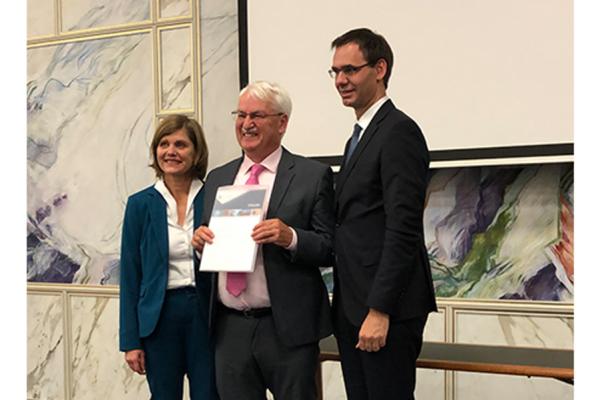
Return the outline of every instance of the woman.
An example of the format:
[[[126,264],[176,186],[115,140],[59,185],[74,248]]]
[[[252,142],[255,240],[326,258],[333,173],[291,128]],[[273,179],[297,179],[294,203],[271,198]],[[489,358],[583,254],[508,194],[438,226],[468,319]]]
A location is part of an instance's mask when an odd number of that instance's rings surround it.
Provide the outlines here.
[[[196,121],[182,115],[171,115],[162,120],[155,133],[151,145],[152,165],[158,179],[155,184],[131,196],[128,200],[124,218],[121,251],[120,312],[120,350],[125,353],[126,362],[133,371],[146,375],[153,399],[181,399],[183,395],[183,376],[188,375],[191,399],[215,399],[213,350],[208,337],[208,312],[209,276],[197,272],[197,261],[190,243],[193,232],[201,220],[203,199],[202,178],[206,175],[208,152],[202,129]]]

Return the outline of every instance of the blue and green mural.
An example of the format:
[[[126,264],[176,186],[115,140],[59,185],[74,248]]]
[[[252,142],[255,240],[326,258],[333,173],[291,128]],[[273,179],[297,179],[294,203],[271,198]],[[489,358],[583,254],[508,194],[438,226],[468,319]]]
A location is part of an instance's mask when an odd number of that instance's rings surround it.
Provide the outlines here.
[[[574,280],[573,247],[573,164],[566,163],[520,166],[469,167],[433,170],[428,190],[426,207],[424,215],[425,237],[437,296],[488,299],[515,299],[545,301],[572,301]],[[330,290],[333,284],[331,268],[322,271]]]

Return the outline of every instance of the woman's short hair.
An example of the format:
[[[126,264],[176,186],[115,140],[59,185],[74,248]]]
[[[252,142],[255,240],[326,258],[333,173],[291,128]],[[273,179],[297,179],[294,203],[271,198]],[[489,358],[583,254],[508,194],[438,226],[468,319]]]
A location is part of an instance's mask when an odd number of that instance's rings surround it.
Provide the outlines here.
[[[152,162],[150,166],[154,169],[157,177],[162,178],[165,173],[159,168],[157,157],[157,149],[162,138],[182,129],[185,131],[188,137],[193,144],[195,152],[194,163],[190,172],[194,178],[203,179],[206,175],[208,163],[208,149],[202,128],[197,121],[184,115],[178,114],[174,114],[168,116],[161,120],[154,134],[151,145],[151,152]]]

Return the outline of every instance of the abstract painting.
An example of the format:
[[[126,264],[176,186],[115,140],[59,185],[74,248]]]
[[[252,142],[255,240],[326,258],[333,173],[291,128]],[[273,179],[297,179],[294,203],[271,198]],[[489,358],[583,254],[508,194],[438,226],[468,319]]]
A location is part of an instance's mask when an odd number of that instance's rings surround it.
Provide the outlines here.
[[[488,299],[512,299],[546,301],[573,301],[574,285],[573,240],[573,165],[569,163],[521,166],[468,167],[436,169],[432,170],[424,215],[425,241],[430,260],[437,297],[450,297]],[[322,270],[328,289],[332,290],[333,283],[331,267]]]

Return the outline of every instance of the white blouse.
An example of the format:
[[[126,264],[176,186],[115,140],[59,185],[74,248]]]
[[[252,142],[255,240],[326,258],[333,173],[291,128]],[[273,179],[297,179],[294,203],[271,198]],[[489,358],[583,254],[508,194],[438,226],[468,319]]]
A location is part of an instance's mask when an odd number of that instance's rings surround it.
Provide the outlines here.
[[[194,220],[194,212],[193,201],[195,197],[202,188],[202,181],[198,179],[194,179],[191,184],[188,196],[187,207],[183,226],[178,225],[177,208],[176,201],[164,183],[163,179],[159,179],[154,186],[157,191],[163,196],[167,204],[168,241],[169,241],[168,280],[167,289],[171,289],[188,286],[195,286],[193,251],[191,243],[194,228],[193,224]]]

